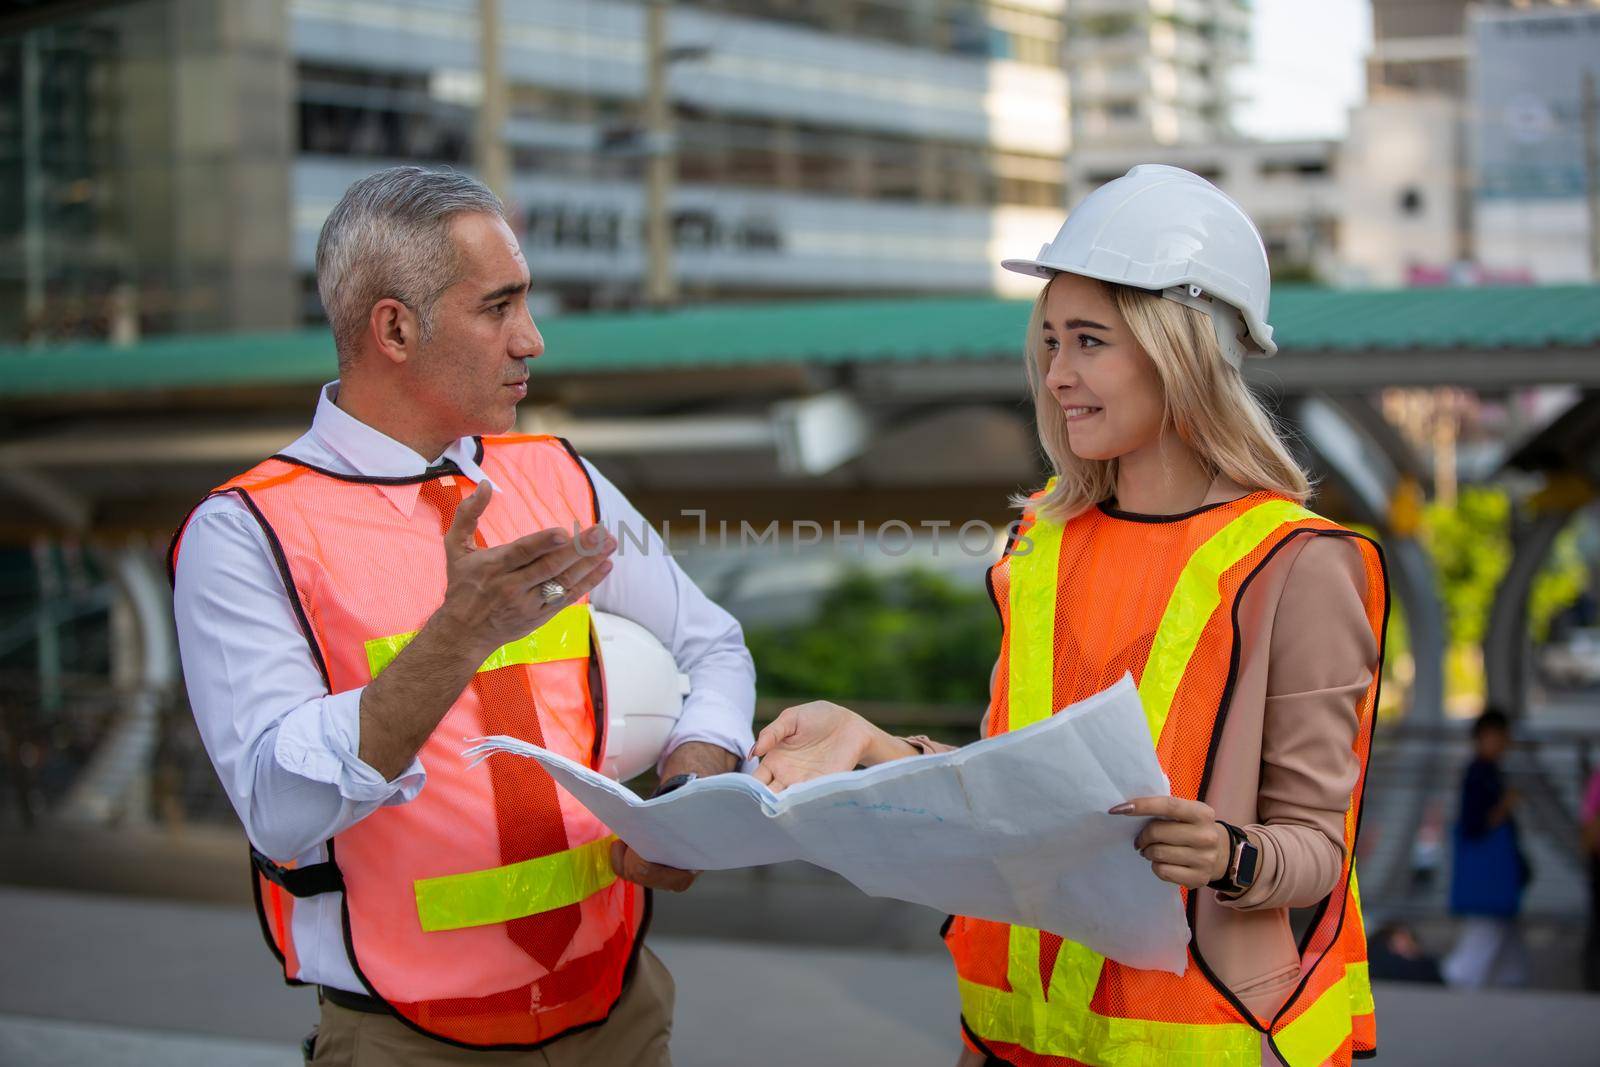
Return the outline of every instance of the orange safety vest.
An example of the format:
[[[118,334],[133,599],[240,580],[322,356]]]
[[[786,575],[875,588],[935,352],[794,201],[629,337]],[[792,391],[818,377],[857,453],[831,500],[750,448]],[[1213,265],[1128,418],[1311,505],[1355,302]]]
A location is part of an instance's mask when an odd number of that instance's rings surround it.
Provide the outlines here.
[[[380,808],[327,842],[328,862],[293,870],[252,851],[256,900],[264,933],[291,984],[300,981],[301,967],[291,928],[295,898],[342,889],[345,942],[352,967],[368,990],[411,1027],[441,1040],[476,1048],[526,1048],[607,1018],[631,973],[648,919],[649,893],[616,878],[609,864],[609,830],[569,796],[552,788],[495,796],[489,767],[468,768],[464,740],[485,734],[482,701],[513,687],[507,707],[533,707],[544,746],[594,768],[601,762],[603,722],[591,693],[589,606],[585,597],[527,636],[495,650],[419,752],[428,772],[426,786],[410,803]],[[411,478],[365,478],[332,473],[277,455],[212,492],[237,496],[265,530],[290,599],[331,694],[366,685],[394,659],[442,602],[447,584],[440,510],[419,499],[407,517],[380,487],[437,482],[459,497],[471,488],[452,463]],[[481,439],[478,462],[497,490],[477,526],[480,544],[497,546],[542,528],[588,526],[599,520],[595,491],[573,448],[558,437],[511,435]],[[559,819],[570,847],[506,863],[500,842],[507,827],[547,826]],[[542,963],[512,940],[512,922],[526,942],[548,923],[558,941]],[[180,527],[169,557],[174,571],[184,532]]]
[[[1302,535],[1351,538],[1367,565],[1367,618],[1381,644],[1387,609],[1387,581],[1379,546],[1281,497],[1262,492],[1170,519],[1121,517],[1093,508],[1062,524],[1025,513],[1018,535],[988,576],[1004,632],[985,733],[992,736],[1035,723],[1133,673],[1172,795],[1193,799],[1206,796],[1217,741],[1232,692],[1240,641],[1237,606],[1253,579],[1281,548]],[[1286,1067],[1342,1065],[1376,1050],[1373,1006],[1353,859],[1378,691],[1377,675],[1360,702],[1356,750],[1362,769],[1345,819],[1345,862],[1336,888],[1320,905],[1301,947],[1301,983],[1273,1019],[1257,1019],[1215,975],[1191,938],[1185,975],[1129,968],[1052,933],[967,917],[952,917],[943,932],[957,972],[966,1040],[992,1060],[1030,1067],[1080,1064],[1095,1067],[1243,1067],[1260,1064],[1263,1034]],[[1196,895],[1184,889],[1186,913],[1193,931]]]

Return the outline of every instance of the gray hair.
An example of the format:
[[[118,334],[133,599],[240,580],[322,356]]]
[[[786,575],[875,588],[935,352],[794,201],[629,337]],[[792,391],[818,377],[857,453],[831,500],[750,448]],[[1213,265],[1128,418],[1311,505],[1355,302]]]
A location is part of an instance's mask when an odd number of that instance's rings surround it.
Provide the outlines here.
[[[465,213],[486,213],[505,219],[504,205],[490,189],[467,175],[448,170],[429,170],[415,166],[399,166],[376,172],[351,184],[326,220],[319,236],[315,262],[319,296],[332,328],[341,370],[355,354],[374,303],[389,297],[398,300],[417,313],[423,341],[431,334],[431,311],[438,297],[459,279],[459,258],[449,231],[452,217]]]

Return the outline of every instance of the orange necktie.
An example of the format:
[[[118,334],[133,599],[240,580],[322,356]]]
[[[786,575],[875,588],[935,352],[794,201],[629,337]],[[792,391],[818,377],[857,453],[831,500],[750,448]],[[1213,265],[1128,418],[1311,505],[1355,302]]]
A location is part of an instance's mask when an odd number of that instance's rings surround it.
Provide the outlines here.
[[[491,779],[502,864],[508,864],[568,850],[569,843],[553,779],[536,761],[502,755],[485,761]],[[469,686],[479,699],[482,730],[487,735],[508,734],[541,746],[545,745],[533,695],[532,666],[515,664],[475,674]],[[580,905],[574,904],[507,922],[507,936],[549,971],[556,967],[581,922]],[[462,490],[472,488],[465,478],[450,475],[420,484],[419,498],[439,514],[441,535],[448,532],[463,496]],[[480,548],[485,545],[481,534],[475,536]]]

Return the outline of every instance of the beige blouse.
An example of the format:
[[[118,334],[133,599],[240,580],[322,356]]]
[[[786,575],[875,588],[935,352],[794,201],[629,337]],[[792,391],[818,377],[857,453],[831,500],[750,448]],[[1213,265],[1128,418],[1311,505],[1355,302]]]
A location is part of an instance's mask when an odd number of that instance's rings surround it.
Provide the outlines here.
[[[1378,646],[1368,623],[1363,599],[1368,585],[1359,551],[1342,537],[1296,537],[1268,563],[1245,592],[1239,610],[1241,645],[1238,673],[1205,800],[1220,818],[1243,828],[1260,851],[1259,873],[1252,889],[1236,899],[1222,900],[1212,890],[1201,890],[1195,920],[1195,945],[1217,977],[1266,1023],[1299,982],[1298,950],[1290,925],[1290,909],[1313,907],[1335,887],[1342,863],[1344,816],[1360,769],[1353,748],[1357,727],[1356,707],[1378,667]],[[1219,478],[1204,503],[1221,503],[1246,494],[1243,488]]]

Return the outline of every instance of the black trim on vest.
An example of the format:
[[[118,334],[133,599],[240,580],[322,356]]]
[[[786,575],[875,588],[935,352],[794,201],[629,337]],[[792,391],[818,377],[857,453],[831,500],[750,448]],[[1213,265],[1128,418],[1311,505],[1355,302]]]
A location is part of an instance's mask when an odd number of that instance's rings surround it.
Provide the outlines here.
[[[1003,629],[1005,621],[1005,617],[1000,608],[993,582],[993,573],[996,567],[1008,559],[1017,539],[1020,535],[1020,519],[1008,525],[1007,539],[1000,558],[985,571],[985,588]]]
[[[175,586],[176,575],[177,555],[182,538],[195,513],[207,500],[218,494],[214,491],[208,493],[189,509],[175,529],[169,541],[166,556],[166,567],[170,586]]]
[[[1187,512],[1168,515],[1161,515],[1124,511],[1114,507],[1108,502],[1102,502],[1095,506],[1103,515],[1118,520],[1148,524],[1165,524],[1183,521],[1238,502],[1253,494],[1248,493],[1231,500],[1202,505]]]
[[[335,865],[328,861],[295,868],[287,868],[278,864],[252,846],[249,851],[253,867],[263,877],[297,898],[304,898],[330,892],[343,892],[344,885],[341,873]]]
[[[1374,539],[1351,531],[1327,531],[1331,535],[1348,537],[1365,541],[1372,545],[1378,560],[1384,595],[1384,610],[1379,636],[1379,657],[1373,697],[1374,741],[1376,733],[1376,711],[1381,699],[1382,665],[1386,652],[1386,638],[1392,600],[1386,557],[1380,543]],[[1349,909],[1343,908],[1327,948],[1304,976],[1274,1020],[1274,1025],[1284,1012],[1302,993],[1311,976],[1324,961],[1341,934]],[[1364,800],[1367,769],[1364,765],[1362,775],[1362,801],[1350,847],[1350,870],[1352,874],[1366,812]],[[1308,926],[1300,947],[1302,956],[1333,895],[1332,893],[1319,909],[1314,922]],[[1280,1060],[1284,1059],[1273,1038],[1269,1034],[1269,1045]],[[1347,898],[1349,890],[1349,875],[1344,879],[1343,894]],[[1368,1054],[1375,1057],[1376,1046]]]
[[[591,704],[594,716],[594,740],[590,763],[591,768],[599,770],[603,761],[608,718],[606,711],[606,693],[604,687],[604,671],[599,669],[599,654],[590,653],[590,674]],[[569,455],[589,486],[591,505],[591,525],[601,524],[601,519],[598,492],[593,478],[578,452],[567,438],[555,437]],[[598,681],[599,700],[595,699],[596,681]]]
[[[588,468],[582,460],[581,456],[569,440],[563,437],[556,437],[555,440],[559,442],[567,452],[583,476],[590,489],[592,521],[591,525],[601,523],[601,513],[598,494],[596,486]]]
[[[315,663],[327,689],[331,692],[330,675],[321,649],[314,637],[282,545],[275,531],[245,488],[236,486],[210,492],[192,508],[174,534],[168,550],[169,579],[175,582],[178,549],[187,526],[194,514],[207,500],[225,495],[235,495],[256,520],[266,539],[293,611],[305,637]]]
[[[182,538],[196,511],[209,499],[224,495],[235,494],[251,513],[264,533],[290,602],[319,672],[329,688],[329,675],[320,649],[313,636],[290,571],[285,554],[275,532],[243,487],[210,491],[192,507],[176,529],[169,543],[167,559],[169,582],[175,585],[177,557]],[[292,986],[303,986],[309,984],[287,974],[287,958],[272,935],[271,925],[267,920],[261,886],[261,879],[265,876],[298,897],[285,882],[268,874],[256,857],[277,871],[285,871],[250,846],[250,877],[253,904],[264,941],[282,969],[285,983]],[[342,878],[334,867],[331,873],[342,890]],[[285,929],[284,938],[292,938],[292,930]],[[318,864],[308,870],[328,866],[328,864]]]
[[[354,948],[349,913],[348,894],[340,897],[341,924],[346,952],[353,971],[370,996],[401,1024],[421,1035],[444,1044],[475,1051],[530,1051],[540,1049],[559,1039],[603,1025],[608,1021],[633,980],[644,942],[652,921],[653,907],[653,891],[639,886],[644,895],[644,909],[616,999],[600,1019],[566,1029],[539,1042],[529,1044],[507,1043],[488,1045],[478,1045],[454,1040],[433,1033],[399,1013],[377,990],[361,969]],[[334,846],[332,841],[328,842],[329,862],[334,862]]]
[[[331,676],[322,651],[310,623],[291,571],[286,554],[274,529],[246,490],[237,487],[226,491],[236,494],[256,519],[264,532],[288,593],[289,599],[325,685],[331,694]]]
[[[1011,1061],[1006,1060],[996,1055],[970,1027],[963,1014],[960,1018],[960,1025],[969,1042],[985,1057],[984,1067],[1012,1067]]]
[[[1381,546],[1374,540],[1352,531],[1305,527],[1292,530],[1273,546],[1242,581],[1229,610],[1233,634],[1228,677],[1220,701],[1198,794],[1202,799],[1207,792],[1214,768],[1214,763],[1237,678],[1242,636],[1237,612],[1251,583],[1282,548],[1299,536],[1321,536],[1344,537],[1366,541],[1374,547],[1378,559],[1384,594],[1384,616],[1378,637],[1379,655],[1373,709],[1375,717],[1380,690],[1390,599],[1387,565]],[[1341,913],[1328,947],[1305,974],[1274,1017],[1263,1027],[1230,989],[1216,975],[1199,950],[1198,941],[1191,936],[1189,952],[1197,967],[1213,988],[1231,1004],[1250,1025],[1266,1035],[1275,1055],[1282,1059],[1271,1030],[1301,995],[1309,981],[1338,939],[1348,912],[1346,907]],[[1310,940],[1336,895],[1348,898],[1349,877],[1320,901],[1311,922],[1297,947],[1297,954],[1303,959]],[[1196,920],[1198,891],[1189,890],[1185,916],[1193,936]],[[1363,766],[1361,811],[1350,847],[1354,857],[1364,814],[1365,770]]]
[[[437,479],[446,475],[466,475],[453,460],[429,467],[419,474],[403,476],[372,476],[343,473],[324,468],[285,454],[279,453],[268,458],[303,468],[324,476],[348,483],[398,486],[419,484]],[[478,455],[481,460],[482,448],[481,441],[478,446]]]
[[[1352,1059],[1374,1059],[1378,1054],[1378,1049],[1375,1047],[1368,1049],[1365,1048],[1352,1050]]]
[[[953,914],[948,914],[941,924],[938,934],[942,941],[947,938],[950,930],[953,926],[956,916]]]
[[[302,986],[308,984],[302,980],[289,976],[287,972],[287,958],[273,937],[270,925],[267,920],[261,887],[261,877],[253,862],[250,866],[250,880],[254,909],[263,938],[273,956],[278,962],[283,973],[284,982],[291,986]]]
[[[428,467],[419,475],[399,476],[378,476],[360,475],[334,471],[282,453],[277,453],[268,458],[304,468],[337,480],[357,484],[392,485],[411,485],[433,480],[446,475],[466,475],[452,459]],[[485,452],[482,436],[474,436],[474,463],[481,465]]]

